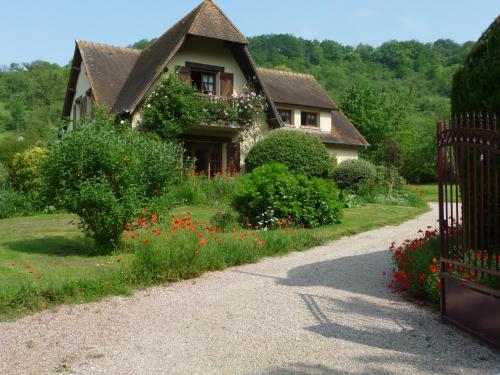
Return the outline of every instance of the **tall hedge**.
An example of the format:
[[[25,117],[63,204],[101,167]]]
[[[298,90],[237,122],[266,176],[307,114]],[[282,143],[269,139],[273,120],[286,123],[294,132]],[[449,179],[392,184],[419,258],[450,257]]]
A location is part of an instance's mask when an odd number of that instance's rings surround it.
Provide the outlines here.
[[[478,112],[500,112],[500,15],[483,34],[471,51],[466,60],[454,76],[451,96],[452,102],[452,112],[457,115]]]
[[[327,177],[332,175],[335,161],[329,153],[325,146],[319,138],[294,131],[275,131],[255,144],[249,152],[245,159],[245,164],[248,171],[251,172],[255,169],[265,164],[272,163],[278,163],[286,165],[292,173],[300,174],[304,174],[310,177]]]

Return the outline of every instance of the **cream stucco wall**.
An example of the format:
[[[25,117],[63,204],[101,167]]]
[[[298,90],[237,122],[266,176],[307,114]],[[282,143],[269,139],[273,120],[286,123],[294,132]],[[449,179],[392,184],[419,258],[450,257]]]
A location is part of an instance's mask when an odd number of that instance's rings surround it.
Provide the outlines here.
[[[183,45],[167,66],[169,73],[175,72],[177,67],[181,66],[185,66],[186,62],[191,62],[224,67],[226,73],[232,73],[234,76],[234,94],[240,93],[244,88],[247,83],[246,79],[244,75],[229,49],[225,46],[225,42],[213,39],[192,37]],[[217,90],[221,89],[217,83]]]
[[[317,129],[322,131],[331,132],[331,112],[327,110],[322,110],[317,108],[305,107],[286,105],[277,104],[278,109],[288,110],[292,111],[293,124],[292,125],[296,128],[305,128],[301,126],[301,111],[309,112],[313,112],[318,114],[319,122],[319,128],[315,127],[305,127],[308,128]]]
[[[350,146],[331,144],[327,144],[326,146],[328,150],[336,159],[338,164],[342,163],[343,161],[355,159],[359,158],[359,146]]]
[[[80,107],[76,102],[77,99],[86,95],[87,91],[91,88],[90,84],[85,67],[82,61],[80,68],[80,70],[75,90],[75,94],[72,106],[71,119],[73,119],[73,111],[76,105],[76,120],[79,120],[81,118]]]

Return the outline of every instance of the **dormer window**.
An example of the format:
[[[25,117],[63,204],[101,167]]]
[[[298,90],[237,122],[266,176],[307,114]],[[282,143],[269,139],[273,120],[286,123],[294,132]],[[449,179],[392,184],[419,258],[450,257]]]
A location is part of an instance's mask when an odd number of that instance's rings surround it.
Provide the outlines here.
[[[206,72],[194,70],[191,70],[191,80],[194,85],[200,93],[210,95],[216,95],[216,73]]]
[[[302,112],[301,115],[301,125],[304,126],[318,127],[318,118],[317,113],[311,112]]]
[[[292,117],[292,111],[290,110],[278,109],[281,118],[284,124],[288,125],[292,125],[293,124]]]

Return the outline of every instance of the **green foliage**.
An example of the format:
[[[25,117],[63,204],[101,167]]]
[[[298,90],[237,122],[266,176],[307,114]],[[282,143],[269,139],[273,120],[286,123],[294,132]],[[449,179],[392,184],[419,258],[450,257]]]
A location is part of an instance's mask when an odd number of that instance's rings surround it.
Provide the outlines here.
[[[205,112],[204,121],[211,123],[215,123],[219,122],[226,123],[236,123],[238,120],[238,114],[236,109],[232,107],[227,99],[222,97],[214,96],[209,96],[205,102]]]
[[[8,186],[10,181],[9,180],[9,171],[0,161],[0,189],[4,188]]]
[[[141,124],[142,129],[150,132],[154,132],[164,139],[173,139],[183,133],[186,127],[190,125],[203,123],[204,119],[204,101],[191,83],[182,81],[177,74],[165,74],[154,90],[145,102],[144,107],[143,118]]]
[[[254,262],[264,257],[298,251],[320,244],[321,240],[308,230],[302,229],[293,229],[288,226],[269,231],[257,231],[239,228],[213,227],[192,217],[190,212],[188,216],[182,215],[173,219],[171,223],[154,225],[146,230],[142,228],[132,232],[127,239],[127,247],[133,251],[135,257],[124,269],[125,280],[131,284],[147,285],[196,277],[207,271],[221,270],[227,267]],[[195,230],[185,230],[186,226]]]
[[[292,173],[303,174],[310,176],[325,177],[332,175],[334,165],[334,160],[324,145],[319,138],[292,131],[277,131],[272,133],[256,143],[250,150],[245,159],[245,164],[249,172],[265,164],[274,162],[283,164],[287,166]]]
[[[17,216],[24,216],[32,214],[36,211],[31,198],[13,190],[7,186],[0,186],[0,219],[2,219]]]
[[[210,221],[210,225],[215,228],[221,228],[229,231],[233,231],[233,229],[238,227],[238,218],[230,209],[225,211],[219,211],[212,217]]]
[[[357,189],[357,185],[368,180],[376,175],[376,167],[370,162],[363,159],[355,159],[351,160],[347,160],[338,165],[335,169],[333,175],[337,185],[341,189],[347,189],[355,192]]]
[[[36,147],[21,153],[16,154],[12,163],[11,172],[12,183],[14,188],[26,195],[30,196],[35,201],[39,200],[41,196],[42,182],[42,176],[41,167],[48,156],[48,149],[40,147]]]
[[[376,87],[364,86],[354,86],[342,97],[341,106],[343,110],[371,145],[363,154],[375,163],[379,163],[384,162],[387,154],[387,147],[395,144],[399,148],[399,144],[409,140],[404,137],[411,137],[412,126],[407,120],[410,95],[402,96]]]
[[[458,115],[467,113],[490,112],[500,113],[500,23],[497,19],[483,35],[471,50],[464,63],[456,73],[453,78],[452,99],[452,109],[453,113]]]
[[[162,194],[167,187],[179,181],[182,167],[182,150],[178,145],[159,141],[133,130],[115,128],[113,118],[96,117],[91,124],[77,125],[74,130],[64,135],[63,139],[52,148],[44,169],[47,198],[56,205],[80,216],[82,229],[100,245],[106,245],[117,240],[125,223],[131,220],[136,210],[153,197]]]
[[[188,176],[179,183],[171,187],[160,196],[152,200],[149,204],[150,208],[155,212],[165,214],[175,207],[191,205],[198,205],[207,204],[211,206],[219,206],[230,202],[232,195],[236,188],[237,183],[239,176],[234,176],[221,174],[209,179],[204,176]]]
[[[59,122],[69,73],[69,66],[63,67],[43,61],[37,61],[27,64],[12,64],[6,69],[0,69],[0,130],[11,131],[15,133],[15,138],[21,135],[27,139],[31,137],[43,141],[52,139]],[[25,134],[30,132],[32,136]],[[32,146],[34,142],[27,146]]]
[[[368,203],[390,204],[399,205],[406,205],[414,207],[425,207],[425,202],[419,194],[406,188],[406,182],[404,178],[400,176],[396,169],[392,167],[382,166],[377,166],[375,175],[357,185],[357,190],[356,194],[364,201]]]
[[[254,225],[266,228],[272,228],[282,221],[292,222],[296,225],[303,225],[307,227],[316,227],[322,225],[340,222],[342,217],[341,208],[342,204],[337,190],[332,182],[314,177],[310,179],[303,175],[293,175],[284,164],[272,163],[257,168],[251,173],[242,177],[233,196],[232,205],[235,210],[239,212],[243,220]]]

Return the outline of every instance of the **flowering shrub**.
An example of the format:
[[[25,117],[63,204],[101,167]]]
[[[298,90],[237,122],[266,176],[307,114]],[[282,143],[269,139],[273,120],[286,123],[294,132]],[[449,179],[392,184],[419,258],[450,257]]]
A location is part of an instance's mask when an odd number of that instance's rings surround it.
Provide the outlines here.
[[[427,299],[437,304],[440,298],[439,257],[439,246],[438,231],[429,227],[426,231],[419,230],[421,236],[413,240],[406,240],[402,245],[398,246],[393,242],[390,248],[396,269],[392,277],[391,287],[397,290],[406,292],[415,297],[420,298]]]
[[[398,246],[393,242],[390,248],[395,266],[395,269],[390,286],[396,290],[407,292],[412,296],[418,298],[427,299],[438,305],[440,298],[440,247],[439,234],[437,230],[428,227],[425,231],[419,230],[420,236],[413,240],[406,240],[402,245]],[[471,280],[482,283],[494,288],[499,288],[500,286],[497,280],[482,279],[480,274],[454,265],[450,263],[445,263],[445,269],[447,273],[459,279],[467,280]],[[472,253],[475,262],[479,263],[482,261],[486,264],[491,263],[494,270],[500,263],[500,257],[491,257],[485,252],[477,251]],[[466,263],[468,259],[466,255]]]
[[[172,215],[169,222],[164,224],[158,223],[156,215],[148,217],[139,217],[133,222],[126,224],[123,240],[123,247],[135,254],[126,273],[133,283],[149,284],[190,278],[195,277],[207,271],[220,270],[230,266],[253,262],[260,258],[272,255],[301,250],[319,244],[319,240],[311,233],[304,229],[293,228],[286,224],[273,231],[262,231],[250,226],[246,229],[242,229],[236,226],[228,228],[214,226],[207,222],[199,221],[192,217],[191,212],[184,215]]]
[[[190,125],[202,123],[205,115],[204,110],[204,101],[194,87],[188,82],[184,82],[175,74],[166,74],[158,84],[154,90],[146,100],[144,104],[142,121],[140,126],[143,130],[154,132],[164,139],[172,139],[183,133],[186,127]]]
[[[251,173],[242,177],[239,182],[232,201],[233,208],[238,211],[243,219],[253,225],[272,229],[278,223],[284,220],[300,226],[311,227],[340,222],[342,215],[341,210],[342,204],[338,192],[333,183],[314,177],[310,179],[303,175],[293,175],[285,165],[275,163],[264,165],[256,169]]]
[[[267,102],[264,96],[258,93],[254,90],[247,86],[244,91],[235,97],[235,106],[237,114],[238,123],[243,126],[250,127],[254,123],[256,118],[262,114],[267,108]]]
[[[184,82],[175,74],[166,74],[146,100],[143,109],[143,116],[141,124],[142,129],[156,133],[165,139],[172,139],[183,133],[187,126],[205,123],[220,123],[224,124],[237,123],[242,126],[249,127],[255,122],[256,117],[266,110],[267,103],[264,97],[249,88],[245,88],[241,94],[230,99],[213,95],[207,96],[201,95],[190,82]]]
[[[13,160],[11,170],[11,175],[13,187],[17,190],[28,195],[35,201],[40,198],[42,185],[41,166],[48,156],[48,152],[47,148],[37,147],[32,148],[32,149],[16,154]]]
[[[231,105],[230,101],[223,97],[213,95],[209,95],[206,99],[204,106],[204,111],[205,115],[204,122],[209,123],[222,123],[229,124],[238,122],[238,113],[236,108]]]

